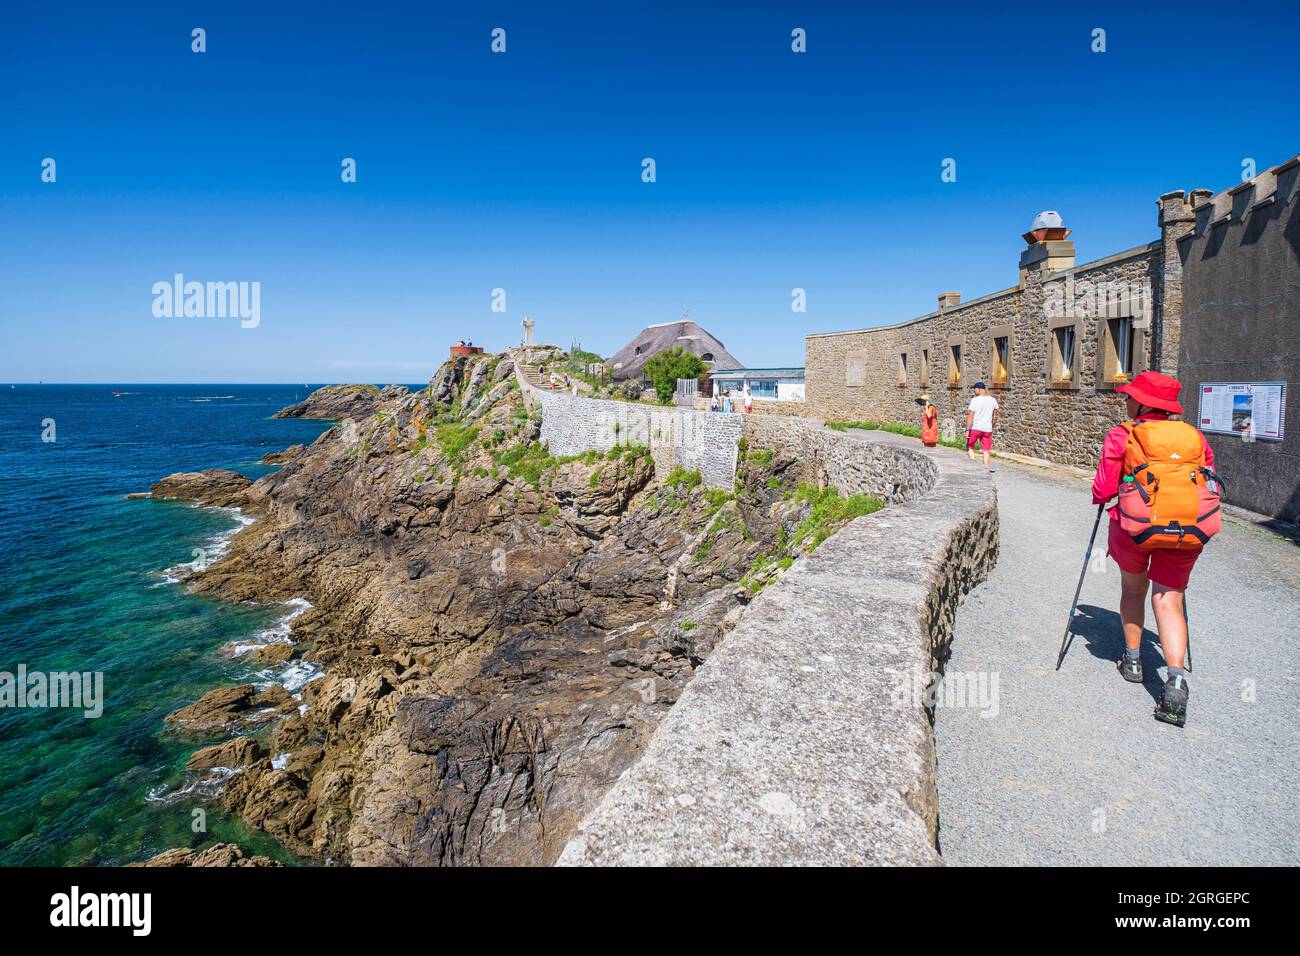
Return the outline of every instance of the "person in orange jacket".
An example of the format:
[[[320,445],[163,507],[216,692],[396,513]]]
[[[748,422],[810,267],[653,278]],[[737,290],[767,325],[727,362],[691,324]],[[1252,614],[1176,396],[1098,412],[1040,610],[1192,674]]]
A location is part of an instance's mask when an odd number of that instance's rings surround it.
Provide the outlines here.
[[[934,447],[938,444],[939,432],[937,408],[933,405],[929,394],[923,394],[915,400],[922,408],[922,418],[921,439],[924,446]]]

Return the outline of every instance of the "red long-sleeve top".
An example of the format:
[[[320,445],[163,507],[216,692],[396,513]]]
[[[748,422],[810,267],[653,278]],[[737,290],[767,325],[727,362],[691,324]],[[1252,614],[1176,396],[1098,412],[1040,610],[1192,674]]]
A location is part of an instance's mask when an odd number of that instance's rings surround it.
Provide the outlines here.
[[[1102,452],[1092,486],[1092,499],[1094,504],[1102,504],[1117,495],[1122,473],[1123,460],[1129,432],[1122,424],[1111,429],[1104,440]],[[1139,415],[1136,421],[1168,419],[1168,413],[1153,411]],[[1213,469],[1214,457],[1211,448],[1202,434],[1206,467]],[[1111,509],[1111,520],[1118,521],[1118,511]]]

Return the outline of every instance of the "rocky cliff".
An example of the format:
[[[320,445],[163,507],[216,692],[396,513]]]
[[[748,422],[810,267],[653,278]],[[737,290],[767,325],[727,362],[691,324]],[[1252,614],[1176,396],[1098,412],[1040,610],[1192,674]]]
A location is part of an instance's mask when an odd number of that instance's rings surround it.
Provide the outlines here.
[[[448,362],[418,393],[385,390],[363,416],[346,418],[255,484],[221,471],[172,476],[154,487],[155,495],[237,506],[259,519],[235,537],[223,559],[191,577],[192,590],[236,601],[275,602],[305,597],[312,606],[293,621],[292,638],[254,652],[279,664],[305,658],[324,673],[294,693],[275,685],[218,688],[168,718],[167,731],[206,744],[189,763],[200,789],[301,855],[342,863],[392,865],[543,864],[553,862],[579,821],[638,754],[691,675],[738,619],[750,597],[849,514],[798,488],[797,462],[770,452],[745,456],[734,491],[704,489],[696,472],[656,476],[648,449],[629,447],[556,458],[537,442],[538,424],[523,407],[510,353]],[[294,408],[337,408],[335,394]]]

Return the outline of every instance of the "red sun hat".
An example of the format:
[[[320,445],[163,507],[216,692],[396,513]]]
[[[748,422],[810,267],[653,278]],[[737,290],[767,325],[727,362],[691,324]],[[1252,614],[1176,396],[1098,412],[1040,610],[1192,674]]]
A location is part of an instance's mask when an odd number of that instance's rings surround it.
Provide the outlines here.
[[[1143,405],[1176,414],[1182,414],[1183,410],[1177,399],[1182,387],[1176,378],[1153,371],[1143,371],[1129,383],[1116,388],[1116,392],[1129,395]]]

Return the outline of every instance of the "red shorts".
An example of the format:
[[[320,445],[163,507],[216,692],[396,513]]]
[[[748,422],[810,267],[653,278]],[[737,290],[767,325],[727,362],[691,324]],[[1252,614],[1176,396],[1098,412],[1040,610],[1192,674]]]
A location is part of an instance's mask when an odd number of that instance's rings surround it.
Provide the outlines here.
[[[968,433],[968,449],[974,449],[978,443],[983,452],[989,452],[991,448],[992,438],[992,432],[970,430]]]
[[[1135,545],[1129,535],[1122,531],[1116,519],[1109,522],[1108,553],[1122,571],[1132,573],[1145,573],[1151,582],[1176,590],[1185,590],[1193,567],[1200,554],[1200,550],[1159,550],[1144,552]]]

